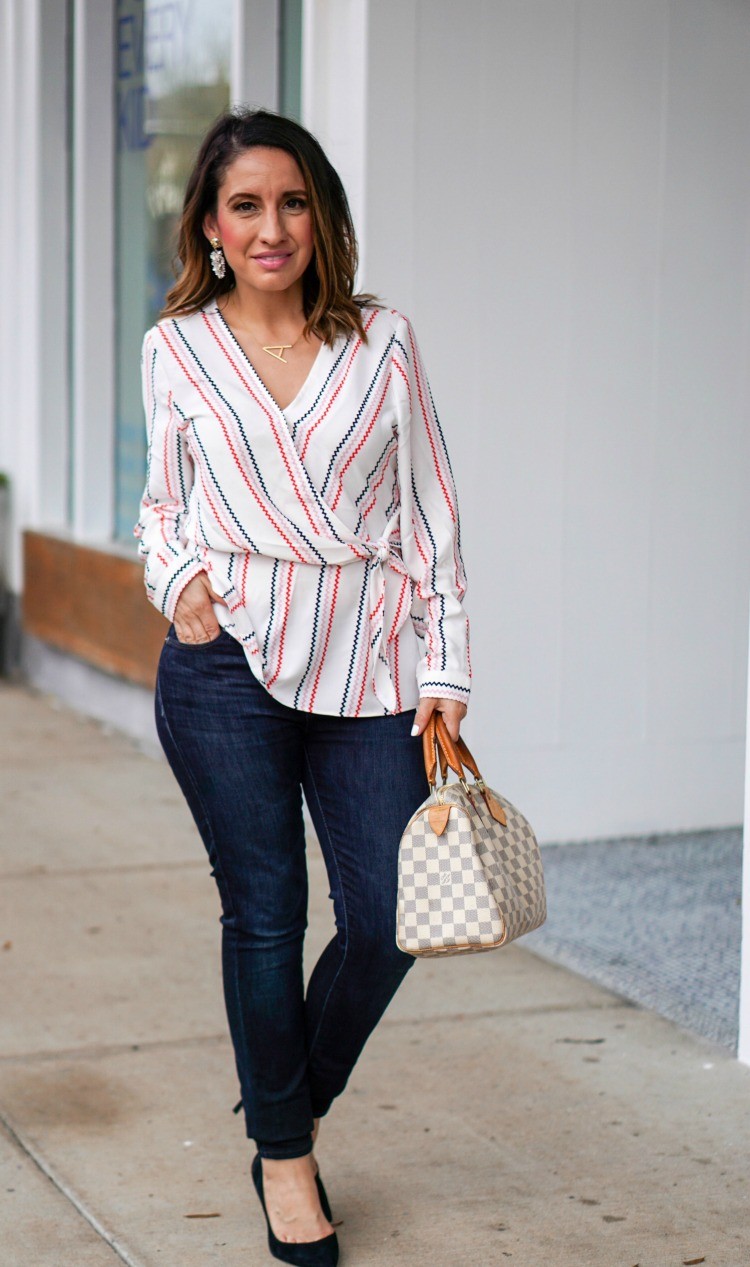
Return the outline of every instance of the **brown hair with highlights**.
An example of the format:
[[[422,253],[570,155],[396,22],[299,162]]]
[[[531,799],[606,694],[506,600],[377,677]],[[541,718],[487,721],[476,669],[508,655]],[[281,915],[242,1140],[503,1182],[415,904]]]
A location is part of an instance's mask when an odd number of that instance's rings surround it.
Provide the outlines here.
[[[235,288],[234,271],[227,265],[225,278],[219,280],[212,272],[209,259],[210,247],[202,229],[205,215],[216,212],[218,193],[228,166],[245,150],[257,146],[282,149],[294,158],[302,172],[310,203],[315,253],[303,277],[304,336],[313,333],[330,346],[339,334],[347,336],[355,332],[366,342],[361,307],[376,300],[371,294],[354,294],[354,279],[358,260],[357,243],[348,201],[341,181],[316,138],[296,121],[269,111],[236,107],[219,116],[204,138],[187,184],[179,230],[177,254],[183,268],[167,295],[162,317],[194,314],[212,299]]]

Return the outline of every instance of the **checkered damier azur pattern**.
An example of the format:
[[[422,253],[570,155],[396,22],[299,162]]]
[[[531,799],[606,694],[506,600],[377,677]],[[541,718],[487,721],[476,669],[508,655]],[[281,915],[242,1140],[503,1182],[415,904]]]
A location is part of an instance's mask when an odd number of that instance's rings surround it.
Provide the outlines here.
[[[467,795],[460,783],[451,783],[439,790],[442,801],[451,805],[448,823],[440,836],[429,826],[428,809],[437,803],[432,796],[425,801],[407,826],[400,843],[397,943],[404,952],[419,956],[475,952],[499,947],[540,926],[546,918],[546,900],[541,856],[534,832],[525,817],[506,799],[491,789],[487,790],[506,811],[506,826],[493,818],[476,783]]]

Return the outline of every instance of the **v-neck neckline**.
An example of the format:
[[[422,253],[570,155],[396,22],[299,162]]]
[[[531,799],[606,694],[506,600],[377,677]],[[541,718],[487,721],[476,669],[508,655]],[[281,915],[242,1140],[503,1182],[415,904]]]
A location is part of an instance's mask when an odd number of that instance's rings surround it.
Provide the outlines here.
[[[328,345],[321,340],[320,346],[307,374],[294,398],[284,408],[280,405],[267,385],[258,369],[247,353],[219,308],[218,303],[214,299],[213,308],[226,334],[237,349],[252,372],[257,382],[280,415],[286,419],[287,414],[293,411],[307,393],[313,381],[317,380],[317,375]]]

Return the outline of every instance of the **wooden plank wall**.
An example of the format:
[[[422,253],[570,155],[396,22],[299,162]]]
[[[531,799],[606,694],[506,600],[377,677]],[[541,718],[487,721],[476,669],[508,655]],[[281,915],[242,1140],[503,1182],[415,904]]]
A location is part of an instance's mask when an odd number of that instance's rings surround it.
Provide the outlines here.
[[[54,647],[71,654],[100,669],[152,689],[155,682],[156,667],[168,624],[146,599],[141,563],[101,549],[85,546],[51,535],[28,531],[24,535],[23,625],[27,632]]]

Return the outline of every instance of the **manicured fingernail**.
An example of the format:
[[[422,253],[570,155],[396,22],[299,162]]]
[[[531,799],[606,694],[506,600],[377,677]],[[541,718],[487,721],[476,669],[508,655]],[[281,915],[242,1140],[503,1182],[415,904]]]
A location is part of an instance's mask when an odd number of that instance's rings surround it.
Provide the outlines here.
[[[412,728],[411,731],[411,736],[416,736],[419,732],[419,728],[417,724],[415,723]]]

